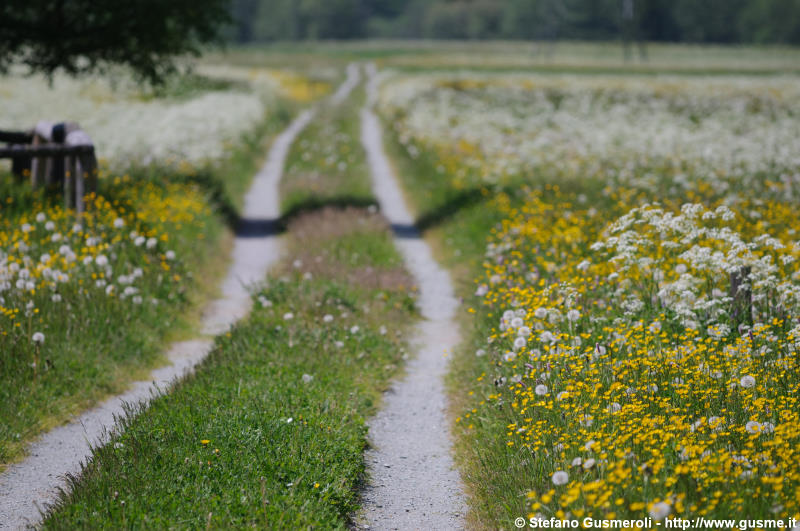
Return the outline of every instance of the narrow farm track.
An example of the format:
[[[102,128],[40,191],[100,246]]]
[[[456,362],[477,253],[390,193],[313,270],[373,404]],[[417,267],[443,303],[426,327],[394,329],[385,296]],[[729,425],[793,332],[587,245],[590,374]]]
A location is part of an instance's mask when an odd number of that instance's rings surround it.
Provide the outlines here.
[[[0,529],[20,529],[37,525],[45,508],[55,500],[60,490],[66,487],[65,475],[79,473],[83,462],[91,456],[91,448],[105,442],[109,431],[114,429],[116,418],[125,413],[125,405],[149,401],[156,393],[162,392],[202,361],[212,349],[213,339],[203,338],[172,344],[167,354],[170,365],[154,370],[150,380],[133,383],[129,391],[106,401],[81,415],[70,423],[48,432],[29,448],[29,457],[0,474]],[[221,288],[221,297],[209,303],[203,314],[202,333],[215,335],[223,332],[248,313],[251,305],[250,286],[263,280],[269,267],[281,256],[281,243],[276,230],[279,215],[279,186],[288,152],[295,138],[312,119],[316,111],[312,108],[303,112],[274,140],[265,163],[256,176],[246,196],[243,214],[236,232],[230,267]],[[359,70],[349,66],[346,79],[330,100],[335,104],[344,100],[359,82]]]
[[[412,343],[418,355],[408,363],[405,379],[395,383],[386,395],[384,408],[369,424],[370,439],[373,447],[368,453],[367,460],[370,481],[364,496],[366,526],[375,529],[463,529],[466,506],[462,482],[450,454],[449,423],[445,412],[446,402],[443,379],[447,369],[447,355],[459,342],[459,330],[453,319],[457,303],[449,275],[433,258],[430,248],[414,227],[414,220],[406,206],[392,169],[383,149],[380,123],[370,107],[374,101],[377,85],[374,68],[369,65],[368,104],[362,111],[362,138],[373,180],[373,188],[382,210],[395,229],[395,241],[419,287],[418,305],[425,320],[417,328]]]

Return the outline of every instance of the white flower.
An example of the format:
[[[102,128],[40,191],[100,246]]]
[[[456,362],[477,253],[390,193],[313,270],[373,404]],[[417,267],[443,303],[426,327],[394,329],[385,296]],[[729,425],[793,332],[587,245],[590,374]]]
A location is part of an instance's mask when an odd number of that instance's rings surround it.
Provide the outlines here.
[[[137,295],[132,298],[132,302],[136,305],[140,305],[142,302],[142,297],[138,295]]]
[[[665,518],[671,513],[671,507],[668,503],[664,502],[660,502],[655,504],[650,508],[649,513],[650,517],[657,521],[663,520]]]
[[[547,394],[549,390],[547,386],[543,384],[540,384],[536,386],[534,390],[537,396],[543,396]]]
[[[552,476],[552,483],[557,486],[563,485],[567,483],[569,479],[568,473],[564,471],[556,471]]]
[[[307,384],[311,382],[314,378],[312,375],[308,374],[303,374],[302,377],[302,381]]]
[[[487,285],[483,284],[481,284],[477,289],[475,293],[476,296],[483,297],[488,293],[489,289]]]
[[[755,421],[750,421],[746,423],[745,428],[748,433],[752,434],[756,434],[761,432],[762,430],[762,426],[759,422]]]
[[[264,308],[272,307],[273,303],[269,300],[263,295],[259,295],[258,298],[259,304]]]
[[[26,223],[24,223],[21,227],[22,232],[25,233],[29,233],[32,229],[33,228],[30,224]]]
[[[572,309],[567,312],[567,319],[571,322],[575,322],[579,319],[581,315],[579,311],[575,309]]]
[[[514,317],[511,321],[511,327],[515,328],[519,328],[523,326],[524,322],[524,320],[520,317]]]
[[[594,467],[595,463],[596,465],[596,460],[593,458],[589,458],[584,462],[582,466],[583,466],[584,470],[589,470]]]
[[[106,295],[111,295],[113,292],[115,287],[113,284],[111,285],[106,286],[105,291]]]
[[[754,377],[750,375],[744,375],[740,380],[740,385],[744,388],[750,388],[754,387],[756,382]]]
[[[153,237],[151,237],[147,239],[146,246],[147,249],[153,249],[157,244],[157,239]]]
[[[141,246],[145,243],[146,239],[144,236],[139,236],[135,238],[134,243],[137,247],[140,246]]]
[[[518,337],[514,340],[513,347],[518,350],[522,348],[526,345],[527,341],[524,337]]]
[[[604,346],[597,343],[595,347],[593,357],[596,359],[606,354],[607,350]]]
[[[174,251],[170,250],[168,250],[165,254],[165,258],[170,261],[175,259],[176,255]]]
[[[94,260],[97,265],[101,267],[108,265],[108,258],[104,255],[98,255]]]
[[[53,221],[47,221],[45,224],[45,229],[49,231],[53,231],[54,230],[56,225],[55,224]]]
[[[514,352],[508,351],[503,356],[503,360],[507,362],[511,362],[515,360],[517,356]]]
[[[51,296],[51,301],[55,303],[61,302],[62,298],[62,297],[60,294],[56,293]]]
[[[485,355],[486,353],[487,352],[483,349],[479,349],[477,350],[476,350],[475,354],[477,357],[481,357]]]
[[[113,226],[116,228],[122,228],[125,224],[124,220],[121,218],[116,218],[113,223]]]
[[[550,332],[548,331],[543,331],[540,335],[540,340],[544,343],[554,343],[556,340],[555,336]]]
[[[534,316],[539,319],[543,319],[547,317],[547,310],[544,308],[537,308],[534,313]]]
[[[32,341],[37,344],[41,344],[44,342],[45,338],[44,334],[41,332],[35,332],[32,337]]]
[[[576,467],[581,466],[583,462],[582,458],[581,457],[577,457],[573,459],[571,463],[571,466]]]
[[[360,328],[358,327],[360,326],[354,325],[349,330],[351,334],[355,334],[359,332]]]
[[[334,320],[334,316],[330,314],[326,314],[323,318],[323,322],[328,323],[332,322]]]
[[[293,313],[289,312],[288,312],[283,315],[283,320],[292,320],[294,317]]]
[[[46,221],[46,216],[43,212],[39,212],[36,216],[36,221],[40,223]]]
[[[340,341],[336,341],[334,344],[336,348],[342,348],[344,346],[344,342]]]

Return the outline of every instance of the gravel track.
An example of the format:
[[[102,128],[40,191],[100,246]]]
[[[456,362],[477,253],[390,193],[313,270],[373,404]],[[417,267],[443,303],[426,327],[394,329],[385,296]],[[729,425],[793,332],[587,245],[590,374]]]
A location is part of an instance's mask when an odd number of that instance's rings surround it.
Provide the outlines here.
[[[414,227],[414,220],[407,207],[391,166],[383,150],[381,125],[370,108],[376,96],[377,84],[374,68],[371,64],[368,68],[367,105],[362,111],[362,140],[371,170],[374,190],[383,212],[395,229],[395,242],[419,287],[418,306],[425,320],[417,326],[412,344],[417,351],[417,357],[408,362],[405,379],[394,383],[384,398],[384,407],[368,424],[372,448],[366,453],[370,481],[363,496],[364,512],[359,527],[376,529],[429,530],[463,529],[466,506],[463,483],[450,455],[451,447],[443,381],[448,362],[446,356],[459,342],[459,330],[453,319],[457,304],[449,274],[436,263],[429,247]]]

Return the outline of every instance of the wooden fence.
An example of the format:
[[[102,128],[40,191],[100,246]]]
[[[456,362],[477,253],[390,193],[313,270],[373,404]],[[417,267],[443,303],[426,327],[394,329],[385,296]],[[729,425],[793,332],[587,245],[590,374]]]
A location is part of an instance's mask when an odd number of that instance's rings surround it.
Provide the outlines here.
[[[12,173],[20,180],[30,179],[31,184],[34,189],[44,186],[62,185],[66,208],[73,208],[80,213],[85,211],[84,195],[96,192],[97,184],[97,163],[94,147],[88,140],[88,136],[83,135],[84,141],[76,145],[70,145],[59,142],[41,142],[34,132],[0,131],[0,141],[9,144],[7,148],[0,147],[0,158],[12,159]]]

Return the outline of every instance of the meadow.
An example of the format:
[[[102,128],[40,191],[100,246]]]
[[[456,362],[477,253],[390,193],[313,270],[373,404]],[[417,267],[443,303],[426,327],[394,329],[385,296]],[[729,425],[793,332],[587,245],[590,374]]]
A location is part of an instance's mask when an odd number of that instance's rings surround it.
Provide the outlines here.
[[[798,228],[793,206],[798,197],[797,114],[800,109],[795,76],[755,76],[742,72],[725,75],[608,73],[444,71],[385,71],[379,106],[392,135],[395,158],[422,220],[428,220],[443,255],[459,273],[468,307],[463,323],[474,331],[453,363],[451,381],[459,458],[472,498],[471,524],[485,529],[511,525],[515,518],[640,518],[691,517],[790,518],[800,513],[800,470],[797,466],[798,416]]]
[[[51,89],[43,78],[6,77],[0,83],[3,94],[14,98],[4,126],[24,128],[40,117],[78,119],[96,141],[101,162],[99,191],[83,215],[64,209],[57,190],[35,190],[16,182],[3,170],[0,213],[0,405],[0,467],[22,457],[30,440],[108,395],[124,390],[131,378],[143,378],[163,361],[163,341],[193,334],[200,303],[215,293],[215,278],[223,272],[230,225],[269,139],[291,117],[295,108],[324,93],[328,86],[297,73],[252,69],[242,73],[243,79],[196,75],[174,80],[159,93],[133,86],[114,88],[105,80],[56,78]],[[209,112],[218,130],[208,128]],[[154,116],[166,119],[153,128]]]
[[[18,460],[35,436],[109,395],[160,363],[165,341],[194,335],[198,309],[213,294],[243,195],[271,138],[300,109],[319,102],[317,115],[289,150],[280,196],[286,256],[253,295],[253,314],[216,340],[213,351],[194,373],[145,409],[133,408],[109,443],[100,447],[47,516],[43,527],[353,527],[365,479],[366,420],[378,410],[382,393],[410,355],[404,332],[417,318],[414,287],[391,240],[391,228],[375,209],[357,121],[366,98],[360,85],[340,106],[321,102],[351,61],[376,61],[380,74],[379,111],[386,133],[386,146],[417,216],[417,226],[454,274],[463,302],[460,315],[463,343],[451,357],[448,385],[456,459],[470,499],[469,529],[512,529],[515,518],[800,518],[800,366],[800,226],[794,208],[800,194],[800,97],[796,49],[651,45],[648,61],[623,62],[619,45],[487,43],[374,42],[277,45],[210,55],[193,73],[156,91],[92,80],[55,79],[55,93],[42,88],[43,79],[3,78],[0,93],[15,100],[10,126],[26,126],[41,100],[55,113],[68,107],[96,140],[104,163],[99,193],[82,217],[63,209],[54,191],[33,192],[5,178],[0,216],[0,464]]]

